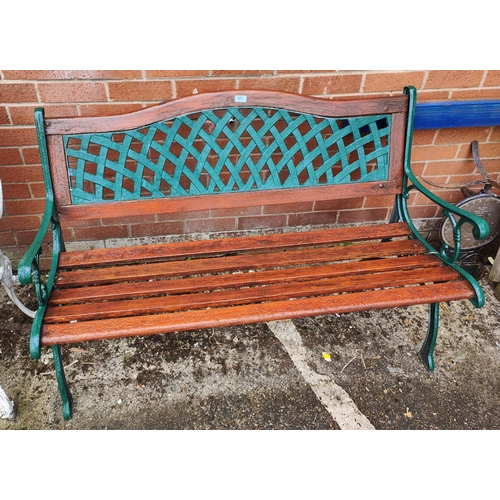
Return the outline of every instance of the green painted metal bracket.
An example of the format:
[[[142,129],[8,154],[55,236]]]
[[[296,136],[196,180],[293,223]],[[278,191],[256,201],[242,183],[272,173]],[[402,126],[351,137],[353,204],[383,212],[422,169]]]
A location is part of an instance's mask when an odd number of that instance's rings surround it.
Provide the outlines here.
[[[444,244],[439,252],[425,240],[414,225],[409,212],[407,201],[412,190],[418,191],[442,208],[444,215],[450,217],[452,213],[458,220],[457,222],[452,216],[454,227],[454,238],[455,248],[460,248],[461,228],[464,223],[472,225],[474,238],[481,240],[488,237],[490,230],[488,223],[482,218],[462,209],[443,200],[423,186],[412,172],[411,165],[411,152],[416,100],[416,88],[407,86],[404,91],[409,97],[409,111],[404,163],[404,174],[402,194],[396,197],[396,207],[397,217],[408,224],[416,238],[427,248],[430,253],[435,255],[459,272],[473,287],[476,297],[470,301],[477,307],[484,305],[484,293],[478,282],[468,273],[456,263],[458,256],[458,251],[453,252],[450,256],[449,248]]]
[[[430,371],[434,371],[434,362],[433,353],[437,339],[438,331],[440,306],[439,303],[431,303],[429,306],[429,317],[427,334],[424,342],[418,354],[425,367]]]
[[[55,211],[53,190],[49,167],[49,161],[44,129],[44,110],[38,107],[35,111],[35,123],[40,154],[46,194],[46,205],[40,226],[33,242],[21,260],[18,269],[18,276],[20,283],[25,285],[34,284],[38,303],[38,308],[32,326],[30,341],[30,354],[33,359],[38,359],[40,355],[40,335],[41,325],[48,297],[52,289],[55,278],[60,252],[64,250],[64,244],[61,229]],[[50,228],[52,232],[52,256],[50,270],[46,284],[42,279],[39,267],[39,260],[42,250],[43,242]]]
[[[66,380],[64,372],[61,354],[60,346],[56,345],[52,346],[54,365],[56,373],[56,377],[61,398],[62,402],[62,411],[64,420],[69,420],[72,415],[72,397],[69,391]]]

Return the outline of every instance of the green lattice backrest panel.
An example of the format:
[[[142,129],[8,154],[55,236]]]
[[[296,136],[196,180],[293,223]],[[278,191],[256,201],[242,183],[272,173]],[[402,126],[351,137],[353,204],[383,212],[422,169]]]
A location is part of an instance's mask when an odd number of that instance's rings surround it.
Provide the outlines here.
[[[118,132],[64,135],[63,139],[69,176],[72,204],[92,203],[113,200],[130,200],[262,190],[381,181],[388,179],[390,122],[391,114],[335,119],[271,108],[255,107],[236,107],[191,113],[136,129]]]

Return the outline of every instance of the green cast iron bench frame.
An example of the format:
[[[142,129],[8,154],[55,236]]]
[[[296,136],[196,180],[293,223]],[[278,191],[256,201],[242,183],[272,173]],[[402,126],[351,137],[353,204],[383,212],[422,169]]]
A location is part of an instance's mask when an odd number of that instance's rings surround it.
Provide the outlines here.
[[[63,369],[60,346],[65,344],[199,329],[318,315],[429,303],[429,325],[419,356],[428,370],[434,369],[433,352],[438,332],[439,302],[469,298],[476,307],[483,306],[484,294],[475,279],[457,265],[462,224],[471,224],[476,239],[486,238],[489,228],[485,221],[440,199],[421,185],[412,172],[410,163],[416,90],[407,86],[401,95],[353,100],[329,100],[278,92],[260,91],[220,92],[194,95],[121,116],[45,119],[41,107],[34,112],[46,192],[46,207],[38,234],[17,269],[20,283],[34,285],[39,304],[30,335],[30,355],[37,360],[43,346],[51,346],[65,419],[71,418],[71,399]],[[126,223],[128,217],[334,199],[340,204],[350,199],[394,195],[394,208],[390,221],[256,235],[66,252],[62,229],[83,221],[115,218]],[[409,215],[408,200],[413,191],[418,191],[440,206],[454,227],[454,248],[434,249],[418,231]],[[43,282],[39,259],[48,231],[52,233],[51,263],[47,281]]]

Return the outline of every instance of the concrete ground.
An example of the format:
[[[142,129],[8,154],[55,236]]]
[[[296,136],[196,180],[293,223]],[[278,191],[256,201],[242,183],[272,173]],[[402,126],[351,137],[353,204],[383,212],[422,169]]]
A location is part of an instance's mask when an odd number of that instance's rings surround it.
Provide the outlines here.
[[[493,284],[483,277],[482,282],[487,297],[486,306],[477,310],[467,301],[442,304],[439,336],[435,353],[436,369],[431,373],[427,372],[416,355],[424,338],[427,320],[427,307],[423,306],[310,318],[290,321],[65,346],[63,354],[68,382],[74,401],[74,417],[68,421],[63,420],[50,349],[44,349],[41,360],[31,360],[28,351],[30,319],[18,310],[2,289],[0,295],[0,385],[15,405],[16,415],[13,420],[0,419],[0,429],[263,429],[393,429],[480,429],[499,430],[500,424],[500,304],[493,294]],[[18,287],[18,295],[26,305],[35,307],[31,289]]]

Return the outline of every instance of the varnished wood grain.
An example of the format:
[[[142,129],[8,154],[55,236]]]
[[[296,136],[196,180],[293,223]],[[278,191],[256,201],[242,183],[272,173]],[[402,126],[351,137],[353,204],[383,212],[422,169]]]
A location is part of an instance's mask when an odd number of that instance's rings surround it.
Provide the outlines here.
[[[311,249],[256,253],[250,256],[242,255],[162,262],[158,263],[116,266],[104,268],[95,268],[90,271],[86,269],[59,272],[56,277],[55,284],[59,287],[94,285],[127,281],[140,281],[177,276],[185,276],[197,274],[217,273],[253,269],[262,269],[295,265],[310,265],[316,263],[344,260],[375,258],[394,255],[410,255],[424,252],[424,247],[416,240],[398,240],[390,242],[358,244],[347,246],[324,247]]]
[[[400,112],[406,109],[408,101],[407,96],[381,97],[366,99],[336,100],[324,99],[276,91],[249,91],[239,90],[198,94],[178,99],[153,107],[127,114],[111,116],[96,117],[56,118],[46,120],[47,135],[103,132],[110,132],[118,130],[129,130],[162,120],[167,120],[176,116],[208,109],[253,106],[259,107],[282,108],[301,113],[307,113],[330,117],[361,116],[371,114],[380,114]],[[236,95],[244,95],[248,98],[245,104],[235,101]]]
[[[401,193],[403,181],[399,180],[372,182],[309,187],[289,188],[259,191],[226,193],[199,196],[195,195],[189,196],[134,200],[130,201],[117,201],[78,205],[69,205],[63,206],[58,203],[57,213],[61,222],[69,223],[76,221],[106,218],[139,216],[164,213],[188,212],[196,206],[196,210],[231,209],[253,206],[270,205],[314,201],[338,200],[374,196],[394,195]]]
[[[218,327],[311,316],[405,306],[471,298],[476,295],[469,284],[463,280],[420,286],[388,289],[282,301],[208,309],[151,315],[141,315],[124,318],[43,325],[41,343],[47,345],[129,337]]]
[[[303,281],[309,280],[372,273],[380,273],[390,271],[402,271],[412,269],[419,270],[429,268],[443,267],[443,263],[435,257],[430,255],[418,255],[392,259],[380,259],[311,266],[305,266],[274,270],[265,270],[257,273],[253,272],[241,272],[225,274],[200,276],[177,279],[163,279],[150,281],[117,283],[106,285],[89,286],[54,289],[48,302],[52,305],[60,305],[76,303],[123,299],[167,294],[190,293],[221,289]],[[87,306],[93,308],[92,303]]]
[[[119,248],[110,248],[79,251],[65,252],[60,255],[59,266],[63,268],[70,268],[94,266],[104,266],[135,262],[143,262],[189,256],[205,256],[237,252],[270,251],[279,249],[360,241],[371,239],[399,238],[411,235],[411,229],[404,223],[396,223],[366,226],[342,227],[330,229],[290,233],[216,239],[210,240],[179,242],[164,244],[145,245]]]
[[[50,307],[45,314],[46,323],[78,321],[86,321],[96,319],[122,317],[208,308],[273,301],[294,298],[301,298],[390,287],[398,287],[429,282],[439,282],[459,279],[459,274],[451,268],[443,267],[441,268],[421,269],[349,276],[339,278],[304,281],[273,285],[247,287],[227,290],[218,290],[207,293],[189,293],[151,298],[116,301],[108,301],[95,303],[90,307],[86,304]]]

